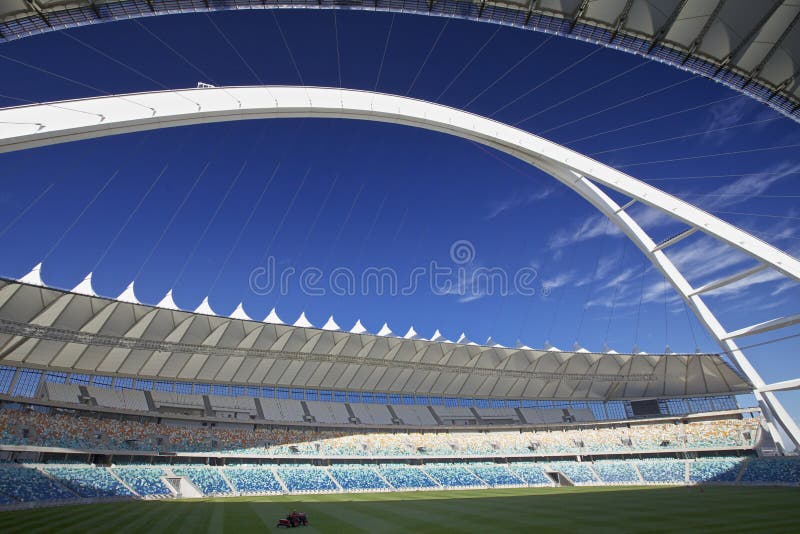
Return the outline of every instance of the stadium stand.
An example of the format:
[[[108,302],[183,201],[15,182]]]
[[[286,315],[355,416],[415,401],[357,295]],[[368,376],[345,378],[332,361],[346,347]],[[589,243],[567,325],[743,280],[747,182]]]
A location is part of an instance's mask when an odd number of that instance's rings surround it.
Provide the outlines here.
[[[486,463],[484,464],[473,464],[465,465],[474,475],[487,484],[492,487],[513,486],[525,485],[525,481],[513,472],[505,465],[491,464]]]
[[[317,492],[334,491],[338,488],[335,483],[324,468],[320,467],[296,466],[282,466],[276,469],[277,474],[284,482],[289,491],[304,492]]]
[[[626,462],[603,460],[594,463],[593,468],[601,480],[607,484],[634,483],[640,481],[635,469],[630,463]]]
[[[77,496],[57,484],[34,467],[10,466],[0,466],[0,493],[19,502],[52,501],[75,499]]]
[[[168,487],[163,483],[162,479],[166,474],[164,470],[156,467],[142,466],[127,466],[123,467],[116,467],[112,469],[113,474],[134,490],[139,496],[158,496],[171,495],[172,493]]]
[[[510,465],[509,468],[515,475],[531,486],[536,486],[553,485],[553,483],[546,474],[541,465],[529,462],[517,462]]]
[[[328,470],[330,474],[344,490],[385,490],[389,489],[386,483],[376,471],[372,467],[349,466],[341,466],[339,467],[332,467]]]
[[[81,497],[89,498],[108,497],[126,497],[133,496],[132,492],[111,475],[106,469],[92,466],[82,467],[71,466],[67,467],[57,467],[47,466],[45,471]]]
[[[429,464],[424,467],[425,472],[440,484],[441,486],[451,488],[486,486],[483,482],[462,465],[454,464]]]
[[[438,487],[437,483],[428,476],[419,468],[415,466],[378,466],[377,471],[394,489],[426,489]]]
[[[800,483],[800,459],[794,458],[758,458],[748,460],[741,478],[741,483],[749,483],[790,484],[795,485]]]
[[[593,484],[600,481],[597,477],[589,464],[585,463],[560,461],[558,462],[549,462],[549,467],[564,474],[567,477],[576,485]]]
[[[689,462],[689,480],[693,483],[732,483],[736,481],[744,460],[740,458],[715,458],[713,459],[700,459]]]
[[[680,484],[684,482],[686,477],[686,465],[684,461],[666,460],[643,460],[633,462],[636,468],[639,472],[644,482],[651,483],[671,483]]]
[[[200,491],[206,495],[222,495],[231,493],[231,489],[225,481],[217,469],[210,467],[176,467],[172,469],[174,474],[181,477],[185,477]]]
[[[282,489],[271,468],[263,466],[247,466],[243,465],[235,467],[228,467],[224,469],[225,475],[233,486],[233,489],[241,493],[253,493],[257,494],[276,493],[280,493]]]

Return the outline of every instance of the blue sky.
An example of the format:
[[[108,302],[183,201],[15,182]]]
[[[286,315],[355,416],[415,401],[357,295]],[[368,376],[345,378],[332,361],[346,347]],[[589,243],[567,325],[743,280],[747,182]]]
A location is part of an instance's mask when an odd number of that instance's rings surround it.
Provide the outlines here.
[[[718,350],[638,251],[580,198],[548,176],[506,156],[465,141],[407,127],[349,121],[295,119],[196,126],[75,143],[2,155],[0,204],[0,276],[19,277],[44,258],[43,277],[49,285],[71,289],[91,270],[98,294],[116,296],[135,278],[139,300],[156,304],[170,287],[179,306],[193,310],[207,294],[215,311],[228,315],[241,300],[251,317],[262,319],[274,305],[285,322],[293,322],[303,310],[316,326],[332,315],[348,330],[358,318],[374,333],[386,322],[400,335],[412,325],[423,338],[440,329],[444,336],[502,343],[571,348],[575,342],[597,352],[606,345],[623,353],[636,345],[647,352]],[[558,37],[471,22],[392,14],[260,11],[172,16],[101,25],[37,36],[1,46],[0,106],[113,93],[192,87],[199,81],[221,85],[304,84],[376,90],[436,101],[513,124],[590,155],[690,201],[798,256],[800,249],[800,161],[797,147],[775,148],[800,143],[800,127],[767,107],[705,79],[624,53]],[[472,243],[476,256],[465,268],[536,269],[536,295],[493,295],[479,284],[441,296],[424,287],[410,295],[309,296],[292,283],[287,294],[258,294],[249,287],[250,274],[273,256],[277,268],[347,268],[359,274],[369,267],[393,267],[401,280],[432,261],[451,265],[450,246],[460,239]],[[709,297],[709,303],[729,330],[797,311],[798,287],[763,272],[751,281]],[[748,260],[701,236],[694,236],[669,252],[697,285],[746,267]],[[767,381],[798,377],[797,338],[748,351]],[[637,208],[632,213],[658,241],[683,230],[652,210]],[[794,330],[742,340],[745,346],[799,331]],[[800,396],[780,397],[800,416]]]

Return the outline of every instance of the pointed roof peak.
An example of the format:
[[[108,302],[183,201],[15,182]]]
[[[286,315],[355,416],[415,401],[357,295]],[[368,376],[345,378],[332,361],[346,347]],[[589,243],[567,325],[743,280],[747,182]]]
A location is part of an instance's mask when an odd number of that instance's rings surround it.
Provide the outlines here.
[[[305,314],[305,312],[301,312],[300,316],[298,318],[293,325],[293,326],[302,327],[314,327],[314,326],[307,318]]]
[[[350,333],[358,334],[362,334],[367,333],[367,329],[366,329],[359,319],[359,320],[357,320],[354,326],[350,329]]]
[[[118,301],[130,303],[135,304],[142,304],[135,295],[134,284],[133,280],[126,288],[117,298]]]
[[[406,339],[414,339],[418,338],[418,334],[417,333],[412,325],[407,332],[403,337]]]
[[[445,338],[442,334],[439,329],[436,329],[433,335],[430,340],[431,341],[439,342],[452,343],[452,342]]]
[[[157,307],[174,310],[179,310],[179,308],[176,304],[173,297],[173,292],[171,288],[157,305]]]
[[[285,324],[280,318],[277,313],[276,308],[273,307],[267,316],[263,320],[262,322],[270,324]]]
[[[209,298],[210,297],[206,296],[198,307],[193,312],[206,315],[212,315],[216,316],[217,315],[210,306],[209,302]]]
[[[29,272],[21,278],[20,277],[19,282],[32,285],[41,286],[45,285],[42,280],[41,273],[42,263],[40,262],[33,267],[30,272]]]
[[[326,322],[322,327],[323,330],[334,331],[338,331],[342,329],[339,326],[335,321],[333,316],[331,315]]]
[[[75,293],[93,297],[97,296],[92,286],[92,274],[90,271],[81,282],[71,290]]]
[[[389,336],[393,333],[391,329],[389,328],[387,323],[384,323],[383,325],[377,334],[379,336]]]
[[[243,303],[239,303],[232,313],[231,313],[229,317],[232,318],[246,320],[253,320],[245,311],[243,307]]]

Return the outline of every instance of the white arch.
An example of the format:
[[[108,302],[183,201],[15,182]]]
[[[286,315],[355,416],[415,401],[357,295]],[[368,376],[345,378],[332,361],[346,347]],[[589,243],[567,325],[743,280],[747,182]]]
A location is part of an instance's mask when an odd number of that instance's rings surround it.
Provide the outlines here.
[[[796,445],[800,445],[800,430],[735,343],[734,338],[765,332],[800,322],[800,315],[781,318],[731,332],[725,330],[700,296],[705,292],[737,281],[752,273],[752,269],[699,288],[693,287],[662,250],[693,233],[700,231],[756,259],[760,269],[771,268],[796,281],[800,281],[800,261],[786,253],[690,204],[608,166],[567,148],[519,129],[474,114],[441,105],[403,97],[364,91],[330,88],[257,86],[246,87],[205,88],[120,95],[0,109],[0,153],[65,142],[131,132],[193,124],[251,119],[301,117],[342,118],[387,122],[438,131],[480,143],[507,153],[541,169],[571,188],[597,208],[626,234],[666,278],[744,375],[749,379],[768,421],[778,422]],[[690,230],[657,245],[625,210],[636,201],[648,205],[690,226]],[[632,200],[621,207],[601,189],[598,184],[628,196]],[[780,443],[781,436],[772,428],[773,437]]]

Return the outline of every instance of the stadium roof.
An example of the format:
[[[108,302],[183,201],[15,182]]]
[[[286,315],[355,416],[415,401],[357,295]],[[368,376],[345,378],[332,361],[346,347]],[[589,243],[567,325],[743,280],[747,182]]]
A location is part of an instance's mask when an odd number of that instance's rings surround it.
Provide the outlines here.
[[[428,340],[393,336],[385,326],[379,334],[366,334],[360,322],[350,331],[341,331],[332,319],[322,328],[281,324],[273,310],[263,322],[249,319],[240,305],[228,318],[214,315],[206,299],[195,312],[178,310],[169,292],[157,307],[138,303],[130,286],[117,300],[95,296],[89,276],[71,292],[44,287],[36,269],[21,282],[0,279],[0,361],[14,365],[62,371],[216,383],[428,395],[528,399],[605,400],[627,398],[741,393],[753,390],[718,354],[643,354],[591,353],[583,349],[573,352],[479,345],[462,340],[459,344],[439,338]]]
[[[764,102],[796,120],[800,118],[800,0],[508,0],[348,0],[340,4],[336,1],[285,0],[265,2],[257,0],[4,0],[0,4],[0,42],[58,29],[142,16],[224,10],[279,8],[330,9],[336,8],[402,12],[480,20],[562,35],[638,54],[714,79]]]

